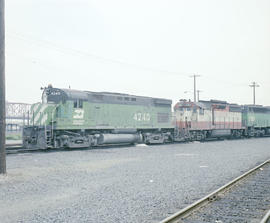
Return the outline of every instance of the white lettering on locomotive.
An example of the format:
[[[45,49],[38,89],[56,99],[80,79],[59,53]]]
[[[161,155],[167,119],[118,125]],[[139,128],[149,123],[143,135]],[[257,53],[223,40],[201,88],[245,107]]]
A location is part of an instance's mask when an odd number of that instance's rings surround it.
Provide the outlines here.
[[[150,121],[151,116],[150,115],[149,113],[143,113],[137,112],[139,113],[135,113],[133,117],[134,120],[139,121]]]
[[[76,119],[83,119],[84,117],[84,110],[82,109],[75,109],[74,111],[73,118]]]

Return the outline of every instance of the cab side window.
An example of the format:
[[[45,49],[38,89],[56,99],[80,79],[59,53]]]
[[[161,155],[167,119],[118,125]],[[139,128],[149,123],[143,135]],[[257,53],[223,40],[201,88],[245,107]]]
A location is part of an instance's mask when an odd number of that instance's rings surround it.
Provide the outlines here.
[[[74,103],[74,108],[83,108],[83,100],[75,100]]]
[[[78,104],[79,108],[83,108],[83,101],[81,100],[80,99]]]
[[[74,108],[77,108],[78,102],[77,104],[77,100],[75,100],[74,103]]]
[[[56,118],[60,117],[59,116],[59,107],[56,107]]]

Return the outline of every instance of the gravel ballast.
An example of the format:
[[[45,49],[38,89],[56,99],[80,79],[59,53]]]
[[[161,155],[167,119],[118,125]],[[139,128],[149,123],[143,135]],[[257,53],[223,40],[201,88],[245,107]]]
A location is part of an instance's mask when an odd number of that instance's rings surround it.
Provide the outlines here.
[[[84,150],[60,151],[7,155],[7,165],[8,175],[0,177],[0,210],[1,222],[113,222],[157,222],[211,192],[249,169],[270,158],[270,138],[249,139],[201,143],[197,142],[184,144],[173,144],[153,146],[140,145],[127,147]]]

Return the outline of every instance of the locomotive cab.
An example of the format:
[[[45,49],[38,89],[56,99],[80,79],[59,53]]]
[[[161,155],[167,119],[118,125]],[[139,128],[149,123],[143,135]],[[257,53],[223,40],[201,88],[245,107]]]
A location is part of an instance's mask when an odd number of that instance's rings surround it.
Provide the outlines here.
[[[45,88],[42,94],[42,103],[44,104],[48,103],[52,103],[56,104],[61,103],[59,102],[65,103],[66,99],[67,99],[67,95],[62,91],[60,89],[52,88],[52,86],[47,87],[49,88]]]

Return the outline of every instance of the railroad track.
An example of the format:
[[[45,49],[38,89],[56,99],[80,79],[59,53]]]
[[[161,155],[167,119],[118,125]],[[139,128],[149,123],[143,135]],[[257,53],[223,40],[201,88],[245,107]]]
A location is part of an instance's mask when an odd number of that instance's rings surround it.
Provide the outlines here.
[[[19,144],[6,144],[6,154],[23,153],[39,151],[52,151],[52,149],[28,149],[24,149],[21,143]],[[99,148],[99,149],[104,148],[110,148],[126,146],[133,146],[130,144],[110,144],[106,145],[102,145],[96,146],[90,149],[92,149]],[[211,138],[212,139],[208,139],[199,142],[204,143],[216,141],[222,141],[227,139],[223,139]],[[81,150],[88,149],[90,148],[79,148],[75,149],[67,149],[70,150]],[[184,143],[188,143],[187,141],[185,142],[175,142],[169,143],[167,144]],[[62,148],[60,149],[53,149],[55,151],[59,151],[66,150]],[[247,138],[240,138],[238,139],[229,139],[232,140],[242,140]],[[262,137],[270,137],[270,136],[266,135]],[[158,144],[154,144],[151,146],[160,145]],[[196,139],[195,141],[192,142],[196,142]]]
[[[20,151],[24,150],[22,146],[22,144],[6,144],[5,146],[6,150],[6,154],[18,153]]]
[[[269,223],[270,221],[270,209],[265,215],[261,221],[260,223]]]
[[[195,223],[213,222],[217,223],[238,222],[251,222],[270,223],[270,159],[269,159],[240,176],[206,196],[183,209],[163,220],[159,223]]]
[[[6,145],[6,154],[10,154],[25,153],[40,151],[44,151],[44,148],[43,150],[41,149],[26,149],[22,147],[22,144],[12,144],[10,145]]]
[[[22,144],[20,143],[18,144],[6,144],[5,147],[9,149],[10,148],[22,147]]]
[[[32,149],[27,149],[23,148],[22,144],[6,144],[6,154],[26,153],[37,152],[50,152],[69,151],[77,151],[84,150],[103,149],[109,149],[125,147],[131,147],[134,145],[128,144],[114,144],[102,145],[93,147],[81,148],[74,148],[70,149],[62,148],[53,149],[49,148],[45,149],[36,148]]]

